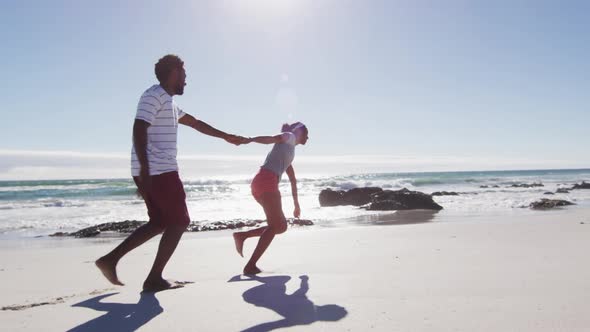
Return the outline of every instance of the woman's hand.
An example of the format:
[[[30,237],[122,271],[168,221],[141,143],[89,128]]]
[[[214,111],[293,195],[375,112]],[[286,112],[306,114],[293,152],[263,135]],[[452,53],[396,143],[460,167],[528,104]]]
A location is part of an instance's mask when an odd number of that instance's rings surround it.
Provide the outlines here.
[[[233,144],[237,146],[244,144],[247,144],[251,142],[251,139],[249,138],[244,137],[236,135],[230,135],[232,134],[228,135],[223,139],[227,142]]]
[[[299,218],[300,216],[301,211],[300,207],[298,203],[297,204],[296,202],[295,207],[293,214],[295,218]]]

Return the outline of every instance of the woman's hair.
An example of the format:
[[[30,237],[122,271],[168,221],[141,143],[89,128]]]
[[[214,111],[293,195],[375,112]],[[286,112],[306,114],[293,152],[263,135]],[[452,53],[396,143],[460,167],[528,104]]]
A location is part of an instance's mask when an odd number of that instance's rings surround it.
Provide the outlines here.
[[[306,130],[307,130],[307,127],[302,123],[300,122],[296,122],[292,124],[285,123],[282,125],[281,132],[292,132],[292,133],[296,130],[302,128]]]

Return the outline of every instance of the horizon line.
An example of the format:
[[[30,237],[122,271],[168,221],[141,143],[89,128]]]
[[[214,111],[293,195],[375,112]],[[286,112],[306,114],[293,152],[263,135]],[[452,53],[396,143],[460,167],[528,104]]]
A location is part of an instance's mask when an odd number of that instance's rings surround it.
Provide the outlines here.
[[[489,170],[482,169],[464,170],[456,171],[411,171],[389,172],[378,172],[356,173],[352,173],[344,175],[340,174],[338,175],[342,176],[376,174],[397,174],[401,175],[414,174],[425,174],[432,173],[436,174],[449,173],[475,173],[479,172],[488,173],[498,172],[502,173],[515,172],[531,172],[554,171],[590,171],[590,167],[587,168],[551,168],[529,169],[487,169]],[[57,181],[80,181],[103,180],[129,180],[133,177],[129,176],[129,177],[96,178],[72,178],[38,179],[14,180],[8,180],[0,179],[0,182],[34,182]],[[194,181],[189,179],[183,179],[184,182]],[[303,179],[307,177],[299,177]],[[215,179],[215,176],[211,177]]]

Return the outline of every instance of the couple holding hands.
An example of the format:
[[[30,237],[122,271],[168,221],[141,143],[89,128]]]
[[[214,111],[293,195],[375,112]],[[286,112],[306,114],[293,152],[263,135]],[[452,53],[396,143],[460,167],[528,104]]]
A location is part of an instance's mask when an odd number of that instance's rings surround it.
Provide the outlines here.
[[[118,262],[126,254],[158,234],[162,234],[154,263],[143,285],[144,291],[160,291],[178,286],[162,277],[163,270],[176,248],[182,235],[190,222],[183,185],[178,175],[177,152],[177,136],[178,124],[186,125],[204,134],[223,139],[232,144],[238,145],[251,143],[270,144],[274,145],[251,183],[252,195],[265,211],[267,226],[232,234],[237,252],[242,255],[244,241],[251,237],[259,237],[259,241],[250,259],[243,269],[243,274],[256,274],[261,271],[256,264],[276,235],[286,231],[287,223],[282,209],[281,198],[278,185],[283,173],[286,173],[290,181],[295,207],[294,215],[297,219],[300,214],[297,192],[297,183],[294,170],[291,164],[295,155],[295,147],[300,144],[306,144],[308,137],[308,128],[302,123],[284,124],[280,134],[272,136],[243,137],[225,133],[182,111],[173,101],[173,95],[183,95],[186,82],[186,75],[183,62],[177,55],[165,55],[155,64],[155,73],[159,83],[146,90],[141,97],[138,106],[133,128],[133,143],[131,163],[132,174],[139,193],[144,199],[149,217],[149,222],[141,226],[110,252],[97,260],[95,264],[109,281],[116,285],[123,285],[117,277],[116,268]]]

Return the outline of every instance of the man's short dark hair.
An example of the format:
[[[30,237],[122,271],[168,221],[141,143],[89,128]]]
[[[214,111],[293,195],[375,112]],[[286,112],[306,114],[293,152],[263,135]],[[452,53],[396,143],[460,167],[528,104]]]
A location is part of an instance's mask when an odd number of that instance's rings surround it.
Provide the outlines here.
[[[168,54],[158,60],[158,61],[155,65],[155,73],[157,78],[160,83],[164,83],[167,79],[172,71],[175,69],[183,69],[184,62],[176,55]]]

